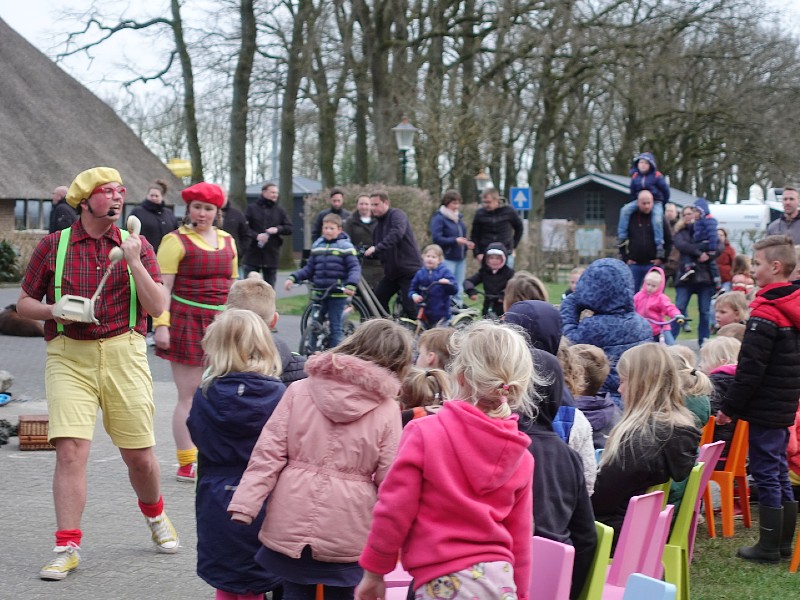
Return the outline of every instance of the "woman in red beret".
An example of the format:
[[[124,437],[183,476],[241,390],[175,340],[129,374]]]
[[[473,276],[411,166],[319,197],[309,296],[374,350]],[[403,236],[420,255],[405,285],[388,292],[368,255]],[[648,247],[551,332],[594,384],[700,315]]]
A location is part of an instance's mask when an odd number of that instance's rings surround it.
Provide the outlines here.
[[[224,203],[224,194],[219,186],[202,182],[184,189],[181,194],[187,205],[188,224],[164,236],[157,255],[170,308],[154,321],[156,349],[157,355],[170,361],[174,380],[178,391],[178,401],[173,416],[173,434],[175,439],[179,466],[176,477],[178,481],[194,482],[197,452],[186,425],[194,393],[201,381],[204,355],[201,343],[206,328],[224,308],[230,286],[238,271],[237,252],[233,238],[217,226],[221,221],[221,209]]]

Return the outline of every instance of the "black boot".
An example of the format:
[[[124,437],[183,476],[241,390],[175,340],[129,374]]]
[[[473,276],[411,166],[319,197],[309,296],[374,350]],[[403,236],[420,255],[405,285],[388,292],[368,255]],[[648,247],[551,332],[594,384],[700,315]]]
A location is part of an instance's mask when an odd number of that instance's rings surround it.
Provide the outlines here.
[[[758,562],[775,563],[780,562],[780,548],[782,531],[783,507],[776,508],[759,505],[759,513],[760,535],[759,541],[753,546],[747,547],[740,547],[736,555],[741,558]]]
[[[784,502],[783,507],[782,532],[781,537],[780,552],[781,558],[789,559],[792,555],[798,508],[798,502]]]

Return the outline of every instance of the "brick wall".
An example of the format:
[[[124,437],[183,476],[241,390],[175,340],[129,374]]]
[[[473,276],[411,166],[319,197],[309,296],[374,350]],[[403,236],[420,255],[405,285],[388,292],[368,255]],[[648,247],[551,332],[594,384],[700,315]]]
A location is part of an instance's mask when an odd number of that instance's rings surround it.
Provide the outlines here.
[[[23,230],[19,231],[15,229],[15,219],[14,214],[15,200],[4,199],[0,199],[0,238],[8,241],[20,254],[20,267],[22,272],[26,269],[32,252],[36,245],[48,232],[39,230]]]

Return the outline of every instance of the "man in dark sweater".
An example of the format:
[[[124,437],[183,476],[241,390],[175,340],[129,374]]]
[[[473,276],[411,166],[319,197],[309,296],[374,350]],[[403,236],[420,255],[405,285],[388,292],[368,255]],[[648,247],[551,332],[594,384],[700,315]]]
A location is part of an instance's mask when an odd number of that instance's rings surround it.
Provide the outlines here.
[[[245,215],[237,208],[231,204],[226,193],[225,202],[222,208],[222,229],[231,235],[234,240],[240,263],[244,254],[249,247],[252,239],[252,235]],[[244,268],[240,265],[239,272],[240,279],[244,279]]]
[[[373,245],[364,252],[365,257],[376,255],[380,260],[384,268],[384,276],[374,290],[379,301],[387,311],[390,298],[399,291],[398,300],[402,302],[406,315],[410,318],[416,318],[417,308],[408,294],[413,277],[422,266],[422,261],[413,230],[405,213],[401,209],[391,208],[388,195],[384,190],[371,193],[370,202],[372,213],[377,221],[373,234]]]
[[[64,229],[71,226],[78,218],[77,211],[65,201],[68,189],[64,186],[57,186],[52,193],[52,201],[53,205],[51,209],[49,221],[49,233],[53,233]]]
[[[278,188],[276,184],[268,182],[263,186],[261,197],[254,203],[247,206],[245,214],[251,233],[252,238],[247,249],[240,252],[241,261],[244,266],[245,275],[253,271],[261,271],[265,281],[274,287],[276,279],[280,248],[283,242],[282,236],[290,236],[293,230],[291,222],[286,212],[278,203]]]
[[[643,189],[639,194],[637,200],[637,210],[632,214],[629,224],[627,242],[620,250],[622,260],[628,264],[634,279],[634,292],[641,288],[643,280],[650,268],[663,265],[663,260],[658,255],[653,229],[652,214],[654,200],[651,192]],[[664,256],[669,256],[672,246],[672,238],[670,226],[664,225]]]
[[[322,235],[322,226],[323,218],[328,214],[335,214],[341,217],[343,224],[350,216],[351,212],[343,208],[344,195],[340,189],[334,188],[330,191],[329,198],[329,208],[322,210],[316,215],[314,223],[311,230],[311,237],[310,241],[311,245]]]
[[[524,226],[518,214],[511,206],[501,203],[498,189],[490,188],[483,192],[482,199],[483,206],[476,213],[473,221],[470,240],[475,244],[473,253],[478,262],[482,263],[483,256],[488,245],[494,242],[500,242],[505,246],[508,266],[513,269],[514,263],[515,249],[523,236]]]

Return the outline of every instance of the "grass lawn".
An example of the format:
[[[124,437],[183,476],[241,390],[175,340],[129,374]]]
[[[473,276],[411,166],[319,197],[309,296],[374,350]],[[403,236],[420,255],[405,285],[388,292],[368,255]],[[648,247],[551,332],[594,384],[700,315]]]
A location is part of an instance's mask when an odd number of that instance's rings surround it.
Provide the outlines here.
[[[735,524],[735,535],[731,538],[721,538],[720,533],[721,526],[718,519],[717,538],[709,540],[705,524],[699,526],[695,546],[690,583],[692,600],[717,600],[723,598],[736,598],[736,600],[754,600],[758,599],[785,600],[800,598],[800,573],[792,574],[788,572],[789,561],[784,561],[777,565],[765,565],[754,563],[736,558],[736,551],[739,546],[753,544],[758,537],[757,505],[750,505],[753,516],[752,529],[745,529],[741,521],[737,520]]]

